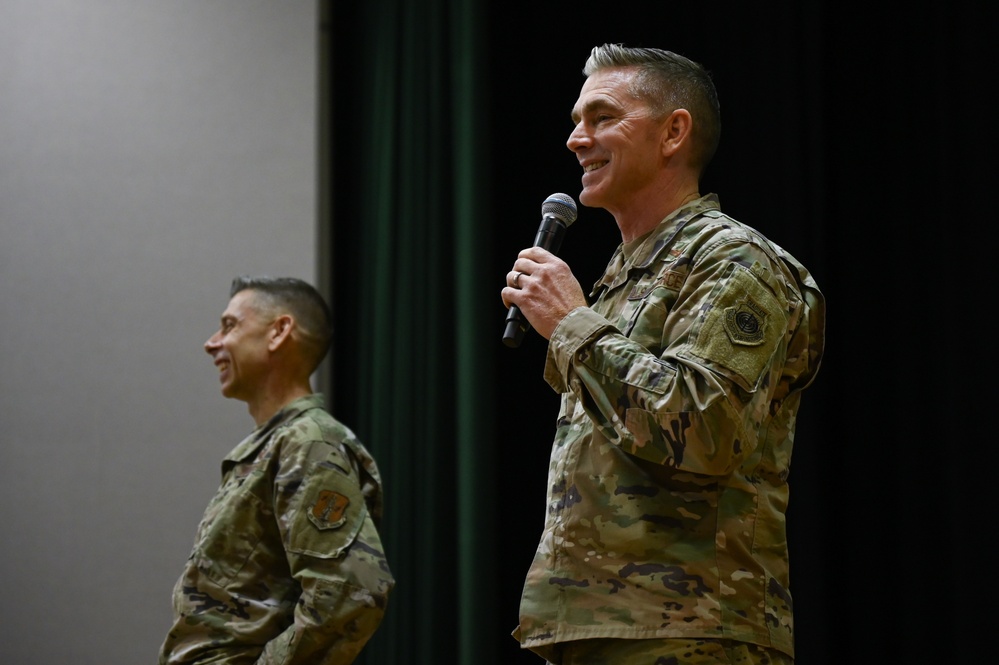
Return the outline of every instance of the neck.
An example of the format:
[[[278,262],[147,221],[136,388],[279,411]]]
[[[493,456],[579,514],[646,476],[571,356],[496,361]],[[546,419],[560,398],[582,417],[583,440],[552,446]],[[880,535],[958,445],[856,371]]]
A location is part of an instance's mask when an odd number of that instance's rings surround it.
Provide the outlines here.
[[[308,382],[297,381],[283,386],[272,386],[268,389],[261,391],[255,399],[247,400],[248,410],[257,427],[263,425],[285,406],[298,398],[312,394],[311,387]]]
[[[700,197],[697,181],[679,182],[672,180],[667,185],[649,192],[648,196],[633,199],[627,210],[611,211],[621,232],[622,241],[626,243],[646,234],[656,227],[664,218],[684,205]]]

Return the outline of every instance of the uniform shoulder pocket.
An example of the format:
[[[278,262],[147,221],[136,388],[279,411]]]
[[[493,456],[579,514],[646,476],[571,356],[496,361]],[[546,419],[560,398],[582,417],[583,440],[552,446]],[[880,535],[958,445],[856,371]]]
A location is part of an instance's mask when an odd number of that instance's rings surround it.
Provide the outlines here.
[[[326,558],[339,558],[354,541],[368,518],[368,512],[356,473],[341,467],[323,462],[311,462],[299,490],[299,495],[293,515],[289,516],[288,550],[296,553]]]
[[[782,303],[767,284],[753,271],[731,263],[722,286],[707,312],[689,352],[693,356],[708,363],[716,370],[730,378],[747,391],[754,392],[758,387],[765,371],[785,333],[788,323],[786,302]]]

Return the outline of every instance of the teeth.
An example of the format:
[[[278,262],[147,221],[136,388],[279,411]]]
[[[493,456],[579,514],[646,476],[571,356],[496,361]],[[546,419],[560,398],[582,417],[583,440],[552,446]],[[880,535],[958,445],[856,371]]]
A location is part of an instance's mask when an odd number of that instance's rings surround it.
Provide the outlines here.
[[[584,172],[590,172],[597,169],[602,167],[608,162],[603,161],[601,162],[591,163],[584,168]]]

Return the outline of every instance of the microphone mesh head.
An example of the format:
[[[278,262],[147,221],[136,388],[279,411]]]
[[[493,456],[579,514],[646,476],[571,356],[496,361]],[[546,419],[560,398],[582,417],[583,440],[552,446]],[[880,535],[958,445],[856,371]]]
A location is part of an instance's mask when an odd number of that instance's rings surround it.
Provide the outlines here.
[[[577,207],[572,197],[562,193],[556,193],[547,197],[543,203],[542,208],[542,216],[552,215],[564,222],[566,226],[570,225],[577,219]]]

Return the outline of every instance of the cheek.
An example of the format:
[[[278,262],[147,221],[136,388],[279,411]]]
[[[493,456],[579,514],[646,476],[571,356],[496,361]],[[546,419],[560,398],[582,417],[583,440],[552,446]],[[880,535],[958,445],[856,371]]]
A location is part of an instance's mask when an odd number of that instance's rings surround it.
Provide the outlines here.
[[[243,373],[253,372],[255,368],[262,366],[266,363],[269,354],[265,341],[261,340],[253,340],[253,342],[245,341],[237,347],[232,347],[230,355],[234,366],[240,368]]]

